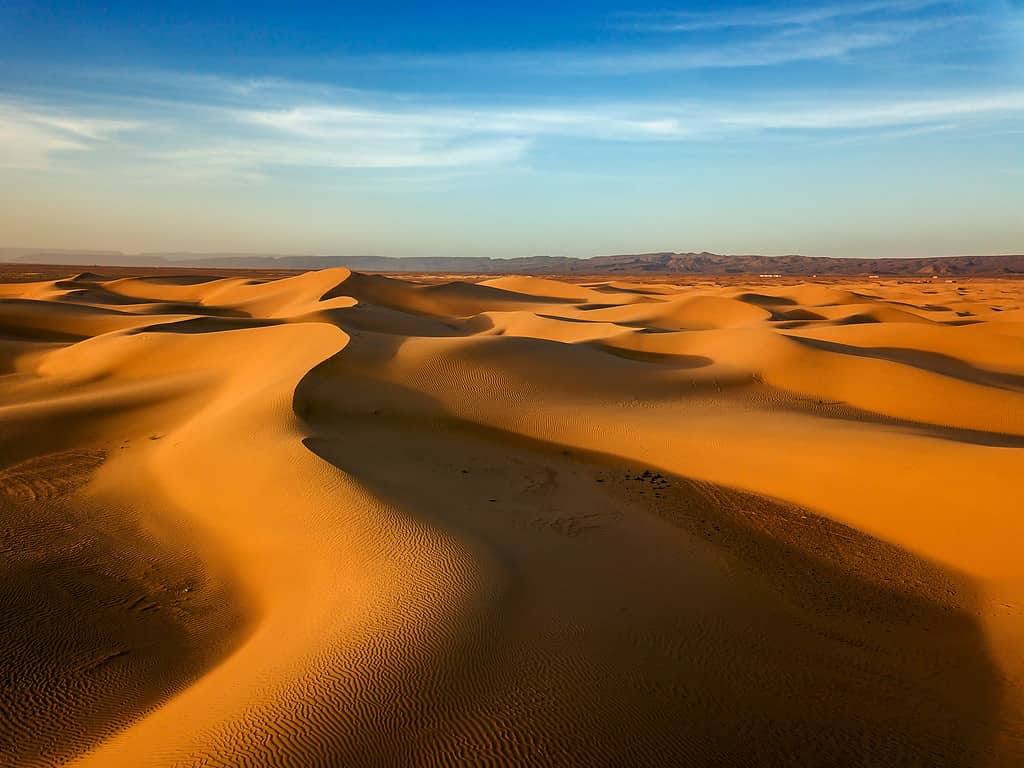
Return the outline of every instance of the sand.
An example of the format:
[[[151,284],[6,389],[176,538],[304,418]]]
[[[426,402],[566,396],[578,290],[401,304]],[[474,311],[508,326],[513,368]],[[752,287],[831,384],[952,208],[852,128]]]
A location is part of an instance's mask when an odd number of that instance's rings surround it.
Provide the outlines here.
[[[576,280],[525,277],[419,282],[332,269],[278,279],[176,275],[112,279],[92,274],[0,285],[0,766],[651,765],[680,766],[1019,766],[1024,759],[1024,281]]]

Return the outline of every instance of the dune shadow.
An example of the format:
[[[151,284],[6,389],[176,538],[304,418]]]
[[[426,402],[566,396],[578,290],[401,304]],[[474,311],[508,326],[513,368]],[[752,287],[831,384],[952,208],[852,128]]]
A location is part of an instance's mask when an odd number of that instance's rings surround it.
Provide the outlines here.
[[[1010,391],[1020,391],[1024,386],[1024,375],[1004,373],[980,368],[958,358],[934,352],[894,347],[862,347],[800,336],[788,336],[794,341],[817,350],[850,356],[854,356],[889,361],[911,366],[933,373],[967,382]]]
[[[116,734],[201,676],[235,645],[245,623],[225,585],[208,580],[201,565],[189,553],[161,551],[125,514],[49,496],[48,491],[60,487],[59,467],[50,467],[45,475],[21,481],[31,492],[25,499],[10,495],[18,486],[0,488],[0,657],[0,765],[60,765]]]
[[[987,447],[1016,448],[1024,447],[1024,436],[1010,433],[968,429],[918,421],[861,409],[841,401],[827,401],[820,398],[799,396],[790,391],[771,387],[764,387],[771,393],[773,406],[789,412],[812,415],[817,418],[877,425],[934,439]]]
[[[191,302],[170,302],[147,299],[143,302],[151,305],[140,309],[135,314],[143,315],[150,314],[181,314],[213,317],[236,318],[242,319],[252,317],[249,313],[236,309],[225,307],[210,306]]]
[[[98,287],[82,288],[75,282],[58,282],[55,287],[67,289],[67,293],[55,300],[70,303],[77,303],[130,306],[147,303],[149,299],[126,296],[106,291]]]
[[[285,321],[268,319],[204,316],[184,320],[159,323],[132,329],[126,333],[133,335],[145,333],[188,334],[205,334],[275,326],[281,324]]]
[[[799,303],[794,299],[789,297],[775,296],[753,292],[748,292],[737,295],[735,298],[740,301],[762,307],[766,308],[781,307],[795,307]]]
[[[133,283],[147,283],[156,285],[177,286],[191,286],[200,285],[225,279],[223,276],[211,275],[170,275],[152,274],[148,275],[132,276],[124,279]]]
[[[591,345],[606,353],[632,361],[657,364],[682,369],[694,369],[706,367],[714,364],[714,360],[706,356],[678,353],[667,353],[636,350],[599,342],[592,342]]]
[[[671,292],[662,291],[657,289],[643,288],[639,286],[626,288],[607,284],[589,285],[591,290],[599,293],[612,294],[633,294],[645,296],[650,296],[663,297],[667,295],[671,295]]]
[[[595,321],[583,318],[575,318],[549,314],[543,313],[536,313],[537,317],[554,321],[581,324],[593,324],[597,323],[602,324],[616,324],[611,321],[599,320]]]

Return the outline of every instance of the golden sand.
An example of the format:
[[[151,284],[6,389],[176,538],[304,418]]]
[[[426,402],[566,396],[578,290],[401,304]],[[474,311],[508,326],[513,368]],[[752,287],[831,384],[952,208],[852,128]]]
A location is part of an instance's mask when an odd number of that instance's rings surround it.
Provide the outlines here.
[[[625,765],[1024,766],[1024,283],[1005,281],[596,281],[579,284],[524,276],[427,284],[332,269],[275,280],[176,276],[106,279],[94,275],[0,286],[0,766]]]

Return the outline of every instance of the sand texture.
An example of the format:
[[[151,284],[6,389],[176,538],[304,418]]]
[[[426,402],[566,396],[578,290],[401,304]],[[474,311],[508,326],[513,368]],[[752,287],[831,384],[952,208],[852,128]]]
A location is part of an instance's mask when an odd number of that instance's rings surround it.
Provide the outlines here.
[[[0,284],[0,766],[628,766],[1022,766],[1024,758],[1024,282],[989,280],[560,280],[527,276],[420,282],[330,269],[283,278],[174,276],[107,278],[87,273],[53,281]]]

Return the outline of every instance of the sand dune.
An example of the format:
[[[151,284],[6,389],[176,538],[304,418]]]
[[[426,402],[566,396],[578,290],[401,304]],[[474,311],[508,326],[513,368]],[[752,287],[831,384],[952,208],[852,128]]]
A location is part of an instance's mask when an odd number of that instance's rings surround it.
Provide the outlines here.
[[[635,765],[1017,766],[1024,764],[1024,498],[1024,284],[1007,281],[722,282],[568,282],[526,276],[426,284],[331,269],[274,280],[185,276],[111,279],[88,273],[0,289],[0,766]]]

